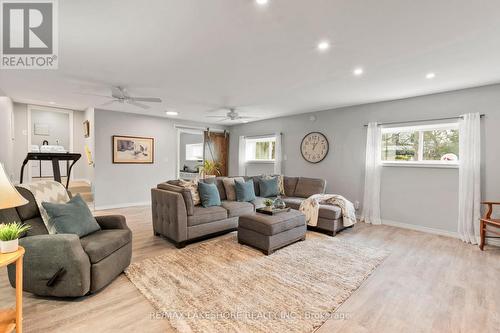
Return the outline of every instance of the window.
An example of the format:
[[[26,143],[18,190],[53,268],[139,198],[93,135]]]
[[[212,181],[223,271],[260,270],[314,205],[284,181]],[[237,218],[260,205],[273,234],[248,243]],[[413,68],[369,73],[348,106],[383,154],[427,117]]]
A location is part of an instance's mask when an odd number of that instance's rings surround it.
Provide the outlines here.
[[[245,138],[245,151],[246,161],[250,161],[257,162],[255,161],[270,162],[275,162],[275,157],[276,139],[273,135],[273,137],[251,138]]]
[[[203,160],[203,143],[196,143],[194,144],[186,144],[185,148],[186,150],[186,160],[189,161],[199,161]]]
[[[459,158],[459,138],[458,123],[446,124],[428,125],[394,128],[382,128],[381,160],[385,164],[406,164],[439,165],[457,165]]]

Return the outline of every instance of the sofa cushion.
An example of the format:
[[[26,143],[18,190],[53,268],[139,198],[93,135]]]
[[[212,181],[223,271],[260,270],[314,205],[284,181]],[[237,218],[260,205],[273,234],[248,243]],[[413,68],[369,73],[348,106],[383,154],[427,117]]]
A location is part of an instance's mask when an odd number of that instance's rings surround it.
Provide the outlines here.
[[[179,178],[178,182],[178,186],[182,187],[181,188],[189,190],[191,194],[191,196],[194,206],[199,205],[201,200],[199,195],[198,186],[198,179],[195,179],[187,181]]]
[[[206,208],[208,207],[215,206],[219,206],[221,205],[221,201],[219,193],[216,185],[212,183],[211,184],[203,183],[199,183],[199,190],[201,201],[202,206]]]
[[[77,234],[80,238],[100,230],[100,227],[96,220],[93,216],[88,206],[78,193],[77,195],[64,204],[51,203],[47,202],[42,202],[42,206],[46,211],[57,234]]]
[[[192,198],[192,194],[190,190],[186,188],[181,187],[177,185],[178,181],[169,181],[166,183],[162,183],[157,185],[158,189],[179,193],[181,194],[184,200],[186,207],[187,215],[193,215],[194,203]]]
[[[295,196],[295,189],[298,181],[298,177],[287,177],[285,176],[283,180],[284,184],[284,192],[286,196],[291,197]]]
[[[92,264],[96,263],[107,257],[119,249],[132,241],[132,234],[130,230],[126,229],[116,229],[112,230],[100,230],[81,238],[80,241],[84,250],[87,254]]]
[[[282,200],[286,203],[287,207],[298,210],[301,204],[305,199],[304,198],[296,197],[286,197]]]
[[[236,217],[247,214],[253,213],[255,208],[253,204],[249,202],[226,201],[225,201],[222,202],[222,207],[224,207],[228,212],[228,217]]]
[[[196,206],[194,209],[194,214],[187,217],[187,222],[188,226],[194,226],[212,222],[226,219],[228,215],[227,210],[221,206],[214,206],[205,208],[201,206]]]
[[[342,215],[342,212],[340,207],[335,205],[320,205],[319,212],[319,217],[321,218],[333,220],[339,219]]]
[[[305,226],[305,215],[295,210],[290,211],[271,216],[257,213],[254,214],[244,215],[239,218],[239,228],[242,228],[254,231],[267,236],[275,235],[285,231],[293,229],[300,226]]]
[[[275,176],[273,177],[263,177],[259,179],[259,183],[260,195],[262,197],[275,197],[279,195],[280,194],[279,185],[279,176]]]
[[[293,197],[300,197],[307,198],[311,196],[311,195],[324,193],[326,185],[326,181],[322,179],[311,178],[299,177]]]
[[[235,180],[244,181],[244,177],[237,177],[231,178],[227,177],[222,180],[223,182],[224,187],[226,195],[226,200],[232,201],[236,201],[236,197]]]
[[[236,180],[235,183],[237,201],[242,202],[249,202],[254,201],[256,197],[254,189],[254,183],[252,179],[250,179],[244,182],[243,182]]]

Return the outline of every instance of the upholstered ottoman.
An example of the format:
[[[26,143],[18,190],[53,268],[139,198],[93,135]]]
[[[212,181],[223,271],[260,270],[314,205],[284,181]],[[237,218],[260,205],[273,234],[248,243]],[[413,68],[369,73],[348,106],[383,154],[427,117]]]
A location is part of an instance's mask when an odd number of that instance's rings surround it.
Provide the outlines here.
[[[290,211],[277,214],[272,216],[259,213],[254,213],[246,215],[240,216],[238,228],[238,243],[248,245],[256,248],[268,255],[273,253],[277,249],[284,247],[298,241],[305,239],[306,231],[305,215],[295,209]]]

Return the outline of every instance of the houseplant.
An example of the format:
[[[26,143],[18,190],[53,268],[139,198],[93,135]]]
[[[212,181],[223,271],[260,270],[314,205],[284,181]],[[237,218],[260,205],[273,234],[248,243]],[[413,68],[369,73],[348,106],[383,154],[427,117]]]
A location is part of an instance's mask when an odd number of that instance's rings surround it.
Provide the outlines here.
[[[221,169],[221,165],[219,162],[210,160],[205,160],[202,165],[199,169],[201,178],[206,178],[213,177],[217,176],[221,174],[220,169]]]
[[[23,233],[30,229],[31,226],[17,222],[7,224],[0,224],[0,253],[8,253],[17,251],[19,238]]]

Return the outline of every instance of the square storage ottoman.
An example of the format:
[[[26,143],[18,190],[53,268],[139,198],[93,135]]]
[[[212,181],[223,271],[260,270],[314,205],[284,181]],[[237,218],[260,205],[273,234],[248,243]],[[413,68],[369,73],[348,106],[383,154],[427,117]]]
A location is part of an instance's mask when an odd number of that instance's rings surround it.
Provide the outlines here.
[[[238,227],[238,243],[248,245],[256,248],[268,255],[273,253],[277,249],[284,247],[298,241],[305,239],[307,229],[304,214],[296,210],[290,210],[289,212],[285,212],[274,215],[267,215],[259,213],[254,213],[246,215],[240,216]]]

